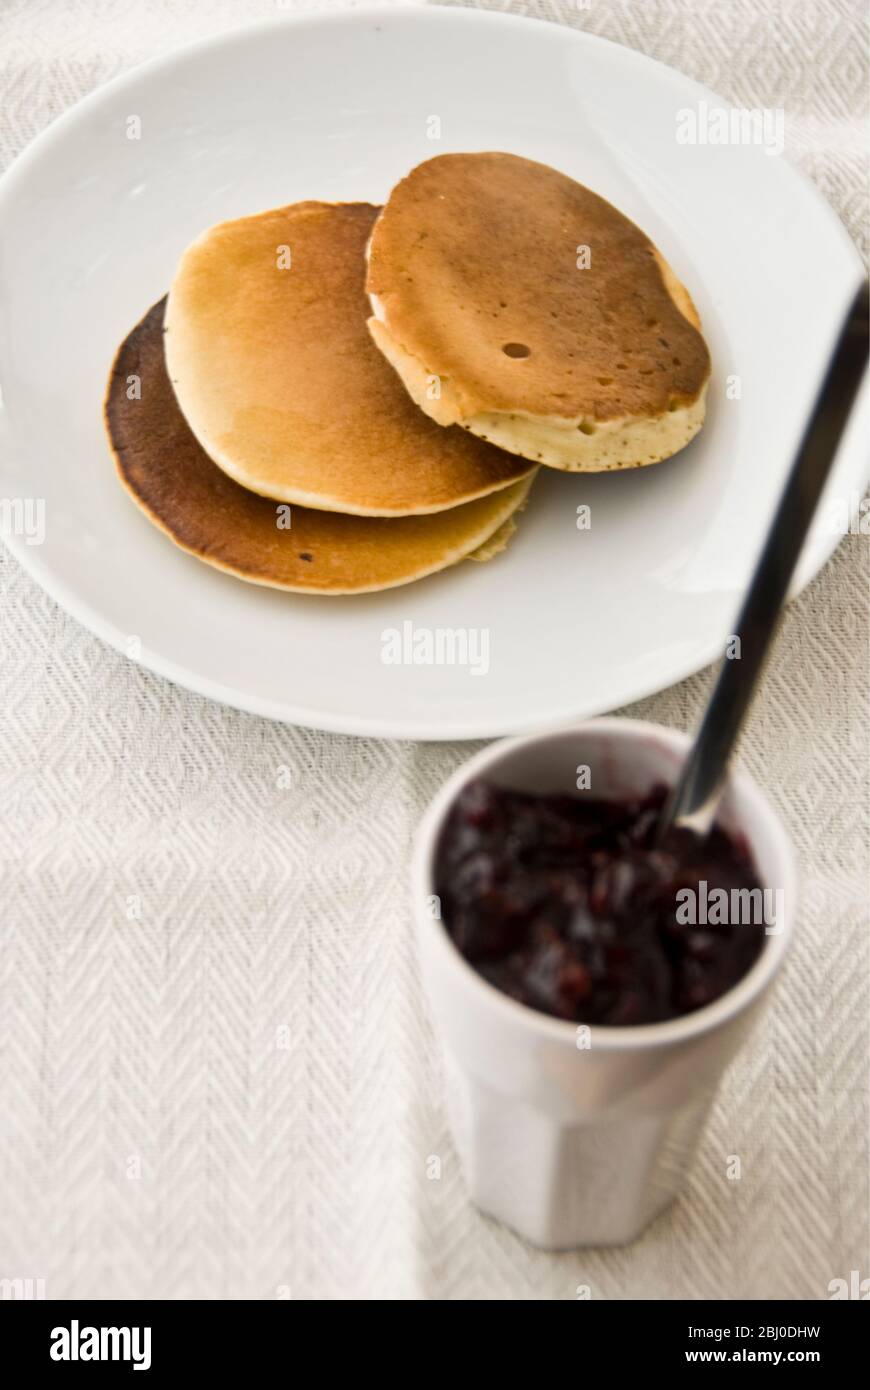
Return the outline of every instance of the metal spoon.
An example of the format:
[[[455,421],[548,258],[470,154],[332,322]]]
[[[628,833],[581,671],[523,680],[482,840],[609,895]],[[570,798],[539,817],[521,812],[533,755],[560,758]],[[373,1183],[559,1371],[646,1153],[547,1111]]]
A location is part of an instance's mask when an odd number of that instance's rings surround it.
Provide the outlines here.
[[[868,285],[865,281],[857,292],[844,323],[805,430],[737,622],[734,635],[739,639],[735,657],[724,661],[698,733],[679,778],[664,807],[657,831],[658,844],[673,830],[682,830],[703,838],[712,827],[732,750],[758,680],[788,587],[867,364],[868,344]]]

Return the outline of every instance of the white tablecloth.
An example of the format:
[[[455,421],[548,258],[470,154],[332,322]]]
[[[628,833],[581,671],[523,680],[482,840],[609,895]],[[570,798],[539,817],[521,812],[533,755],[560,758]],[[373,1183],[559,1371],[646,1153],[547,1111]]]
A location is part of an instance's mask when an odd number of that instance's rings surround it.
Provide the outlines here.
[[[789,612],[742,754],[780,808],[798,844],[806,895],[796,945],[769,1016],[725,1083],[686,1196],[631,1249],[552,1256],[534,1251],[468,1206],[444,1122],[437,1048],[421,1007],[404,881],[409,840],[424,803],[469,747],[383,743],[296,730],[216,706],[149,674],[81,630],[2,552],[0,800],[0,991],[0,1277],[44,1277],[48,1296],[572,1299],[581,1283],[597,1298],[826,1298],[829,1280],[868,1266],[867,538],[853,535]],[[740,106],[785,106],[789,155],[821,186],[860,245],[867,234],[861,128],[867,78],[861,0],[593,0],[590,5],[542,0],[506,7],[587,28],[677,66]],[[195,37],[276,13],[268,1],[7,0],[0,11],[0,158],[5,165],[54,116],[116,72]],[[681,727],[693,724],[709,685],[709,672],[632,708],[632,712]],[[727,1156],[740,1155],[743,1178],[726,1178]],[[427,1179],[427,1156],[441,1156],[441,1180]]]

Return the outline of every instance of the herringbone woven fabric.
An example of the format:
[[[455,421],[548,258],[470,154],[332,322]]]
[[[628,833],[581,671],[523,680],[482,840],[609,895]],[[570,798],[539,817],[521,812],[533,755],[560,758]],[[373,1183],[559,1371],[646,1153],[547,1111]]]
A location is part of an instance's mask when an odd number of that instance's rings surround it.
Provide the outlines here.
[[[407,912],[405,862],[420,809],[469,747],[379,743],[296,730],[219,707],[156,678],[83,632],[2,553],[0,863],[3,880],[0,984],[0,1277],[44,1277],[48,1296],[572,1299],[585,1283],[595,1298],[826,1298],[829,1279],[868,1268],[867,539],[853,535],[790,611],[742,753],[793,831],[805,875],[805,900],[795,948],[767,1020],[726,1079],[686,1197],[631,1249],[553,1256],[536,1252],[468,1207],[445,1127],[437,1049],[422,1011]],[[594,0],[591,5],[544,0],[509,7],[592,30],[681,68],[739,105],[786,107],[789,155],[815,179],[862,246],[866,233],[863,135],[866,68],[861,0]],[[276,12],[269,1],[6,0],[0,11],[0,157],[5,164],[55,115],[126,66],[198,36]],[[703,674],[631,711],[681,728],[693,724],[709,686]],[[441,1180],[427,1180],[427,1156],[441,1156]],[[742,1179],[727,1180],[728,1155],[741,1156]]]

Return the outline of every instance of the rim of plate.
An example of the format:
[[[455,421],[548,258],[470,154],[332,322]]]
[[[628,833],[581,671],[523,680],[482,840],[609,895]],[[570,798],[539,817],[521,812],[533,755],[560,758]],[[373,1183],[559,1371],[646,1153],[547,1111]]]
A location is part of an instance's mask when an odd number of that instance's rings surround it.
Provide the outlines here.
[[[376,18],[395,21],[501,26],[547,33],[564,41],[618,50],[624,61],[659,70],[665,81],[676,77],[703,98],[729,106],[717,93],[671,66],[627,46],[570,26],[506,12],[431,4],[365,5],[350,9],[285,15],[235,26],[135,64],[80,99],[46,126],[16,157],[0,178],[0,221],[7,201],[42,153],[87,111],[112,98],[115,93],[150,71],[169,70],[196,54],[232,47],[244,37],[295,28],[350,25]],[[597,701],[577,701],[543,713],[532,711],[522,720],[494,717],[484,722],[449,726],[424,720],[401,721],[332,713],[288,702],[265,699],[208,678],[151,650],[138,664],[193,693],[247,713],[303,727],[352,736],[425,741],[465,741],[537,733],[604,714],[667,689],[710,666],[721,655],[721,643],[715,640],[677,667],[664,685],[658,676],[645,683],[633,679],[616,686],[609,710],[602,710]],[[88,603],[80,601],[73,590],[17,536],[5,535],[2,542],[46,593],[86,629],[124,656],[126,636]],[[856,287],[864,269],[860,257],[842,221],[809,177],[798,166],[783,160],[775,162],[818,206],[856,269]],[[804,548],[788,599],[800,593],[825,565],[843,538],[837,534],[820,534]],[[0,428],[7,413],[0,405]]]

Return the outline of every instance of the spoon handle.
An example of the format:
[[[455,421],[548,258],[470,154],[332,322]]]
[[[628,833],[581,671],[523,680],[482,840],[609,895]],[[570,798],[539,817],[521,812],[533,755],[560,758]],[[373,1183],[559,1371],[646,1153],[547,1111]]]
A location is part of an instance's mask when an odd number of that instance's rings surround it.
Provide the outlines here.
[[[756,685],[788,587],[867,364],[868,352],[868,285],[866,280],[855,295],[818,393],[737,621],[735,657],[724,661],[695,742],[663,812],[659,832],[660,841],[671,827],[685,829],[703,838],[712,826],[727,768],[727,764]]]

